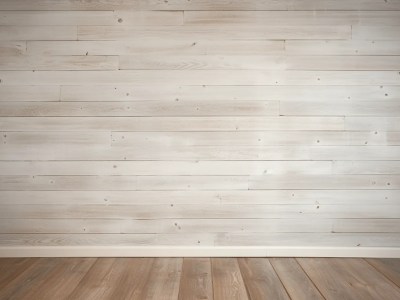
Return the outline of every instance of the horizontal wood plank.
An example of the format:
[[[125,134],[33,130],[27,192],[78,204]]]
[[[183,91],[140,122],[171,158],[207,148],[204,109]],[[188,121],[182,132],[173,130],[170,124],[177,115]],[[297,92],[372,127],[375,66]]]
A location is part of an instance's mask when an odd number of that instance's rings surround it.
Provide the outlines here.
[[[328,39],[337,40],[350,39],[351,35],[351,25],[323,26],[298,25],[300,26],[282,25],[264,26],[259,24],[247,26],[215,26],[209,25],[205,26],[197,25],[189,25],[177,27],[164,27],[150,26],[141,28],[136,26],[78,26],[78,40],[130,40],[154,38],[160,35],[172,39],[186,39],[190,36],[199,39],[215,39],[226,38],[227,34],[232,39],[242,39],[253,40],[268,39],[272,40],[277,39]]]
[[[0,101],[10,101],[14,102],[21,101],[60,101],[60,87],[56,86],[36,86],[22,85],[17,87],[13,86],[0,86]]]
[[[216,86],[212,85],[190,86],[159,85],[155,90],[153,85],[132,86],[128,85],[100,86],[98,85],[68,85],[66,86],[61,86],[61,101],[120,101],[167,100],[199,101],[208,100],[216,101],[239,100],[266,100],[293,101],[313,102],[317,101],[324,102],[331,102],[343,100],[366,101],[376,101],[397,100],[400,96],[400,86],[364,86],[360,88],[356,86],[262,86]],[[11,91],[26,87],[2,86]]]
[[[75,117],[60,117],[56,119],[51,117],[37,117],[33,118],[13,117],[0,117],[0,127],[4,131],[104,131],[110,130],[111,131],[248,131],[271,130],[343,130],[345,121],[344,117],[267,117],[161,117],[143,118],[121,117],[99,117],[95,118]],[[381,118],[376,120],[377,126],[369,125],[368,131],[378,129],[400,131],[400,119],[392,118],[393,122],[389,122]],[[346,118],[346,125],[352,130],[363,130],[359,122],[368,122],[368,119],[350,119]]]
[[[61,70],[118,70],[119,66],[118,57],[114,56],[59,56],[55,57],[21,56],[0,56],[0,70],[50,70],[54,71]]]
[[[0,78],[4,85],[20,85],[22,81],[24,85],[130,85],[145,85],[150,82],[161,85],[274,85],[400,85],[400,75],[394,71],[274,71],[252,70],[122,70],[108,72],[86,71],[0,71]]]
[[[213,24],[217,25],[222,24],[252,24],[257,23],[275,25],[314,25],[318,26],[323,25],[400,25],[400,13],[397,11],[361,11],[342,10],[332,11],[315,11],[314,9],[304,10],[295,11],[293,10],[281,11],[274,10],[254,11],[218,11],[214,10],[210,11],[189,11],[185,12],[185,24],[195,24],[208,25]],[[306,1],[292,1],[293,4]],[[365,8],[365,1],[360,8]]]
[[[69,0],[63,0],[49,3],[47,0],[3,0],[0,10],[111,10],[117,8],[145,10],[246,10],[300,10],[352,10],[359,11],[361,4],[364,10],[400,10],[400,5],[396,2],[377,2],[373,0],[356,0],[348,1],[342,0],[333,2],[328,0],[319,1],[317,0],[303,0],[294,2],[290,0],[279,1],[267,0],[260,2],[256,0],[233,0],[229,3],[221,2],[211,2],[207,0],[201,0],[194,2],[184,2],[177,0],[170,0],[167,2],[162,2],[155,0],[135,1],[134,3],[123,0],[114,0],[102,3],[72,2]]]
[[[316,205],[320,204],[335,205],[384,205],[399,205],[400,190],[302,190],[281,190],[211,191],[64,191],[60,193],[57,191],[0,191],[0,203],[6,205],[19,205],[40,204],[44,205],[57,204],[94,204],[101,205],[110,204],[121,205],[144,204],[170,204],[172,198],[175,204],[200,204],[204,205],[213,204],[245,204],[252,205],[265,204],[290,205],[301,204]]]
[[[330,174],[332,170],[332,162],[328,161],[219,161],[17,161],[0,161],[0,175],[251,175],[274,174]],[[389,165],[395,162],[378,162],[389,169],[391,169]],[[393,171],[387,174],[397,174]]]
[[[199,233],[204,231],[216,233],[217,232],[325,232],[331,232],[332,228],[332,224],[336,220],[312,219],[305,220],[301,219],[241,219],[239,223],[234,219],[166,219],[144,220],[114,219],[0,219],[0,233],[10,234],[21,233],[29,233],[33,234],[42,233],[46,234],[79,233],[107,233],[111,234],[132,233]],[[367,222],[362,220],[353,219],[346,222],[347,219],[340,219],[335,224],[335,232],[363,232],[360,227]],[[378,226],[376,232],[386,231],[387,232],[399,232],[391,226],[396,225],[400,222],[385,220],[371,221]]]
[[[174,101],[155,101],[133,102],[104,102],[100,105],[95,102],[33,102],[29,103],[15,102],[0,102],[0,116],[16,117],[43,116],[51,117],[58,116],[70,117],[77,116],[100,116],[104,117],[121,116],[147,117],[156,116],[257,116],[279,116],[279,103],[276,101],[220,101],[216,103],[209,101],[204,101],[195,105],[190,102],[179,101],[179,99]]]
[[[186,55],[264,55],[284,54],[285,42],[280,40],[239,40],[221,39],[215,40],[203,39],[199,40],[197,37],[189,36],[185,39],[173,40],[161,36],[156,38],[148,39],[144,39],[139,43],[127,40],[101,41],[27,41],[27,53],[34,55],[134,55],[145,55],[149,54],[158,55],[175,55],[179,54]]]
[[[2,25],[0,28],[0,40],[3,41],[12,40],[10,41],[21,40],[77,40],[77,26],[8,26]]]
[[[360,55],[400,55],[400,41],[390,40],[377,40],[373,39],[371,40],[357,40],[335,41],[321,40],[317,41],[295,40],[285,40],[285,50],[287,54],[294,55],[353,55],[351,56]]]
[[[85,25],[105,25],[109,26],[122,25],[182,25],[183,21],[183,13],[179,11],[133,11],[129,10],[115,11],[111,9],[108,11],[90,10],[82,11],[75,10],[67,11],[0,11],[0,25],[14,25],[18,26],[23,25],[30,25],[34,26],[39,25],[45,26],[60,25],[68,26]]]

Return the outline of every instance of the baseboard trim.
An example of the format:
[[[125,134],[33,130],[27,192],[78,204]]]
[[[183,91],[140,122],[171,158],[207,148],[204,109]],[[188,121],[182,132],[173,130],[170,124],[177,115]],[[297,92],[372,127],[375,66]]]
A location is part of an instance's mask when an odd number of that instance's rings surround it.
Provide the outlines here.
[[[186,246],[23,246],[17,247],[5,246],[0,248],[0,257],[365,257],[396,258],[400,258],[400,248],[386,247],[290,247],[268,246],[263,247],[255,246],[230,246],[211,247],[204,246],[200,247]]]

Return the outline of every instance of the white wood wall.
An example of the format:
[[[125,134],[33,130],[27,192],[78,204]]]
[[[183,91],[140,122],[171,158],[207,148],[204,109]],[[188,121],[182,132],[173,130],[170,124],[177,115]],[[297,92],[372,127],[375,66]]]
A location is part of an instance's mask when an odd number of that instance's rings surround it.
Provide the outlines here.
[[[277,249],[264,255],[359,255],[400,256],[400,0],[137,0],[0,0],[0,255],[119,255],[118,249],[127,249],[122,255],[255,255],[254,249]]]

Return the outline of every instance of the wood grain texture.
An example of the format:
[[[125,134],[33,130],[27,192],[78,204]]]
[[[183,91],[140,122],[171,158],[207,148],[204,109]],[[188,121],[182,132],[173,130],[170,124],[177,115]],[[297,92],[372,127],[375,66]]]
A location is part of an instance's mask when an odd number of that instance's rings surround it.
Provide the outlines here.
[[[12,283],[16,278],[20,278],[20,276],[24,271],[29,270],[31,265],[35,265],[38,259],[30,258],[0,258],[0,268],[1,272],[0,279],[0,290],[2,290]]]
[[[269,260],[280,279],[291,299],[306,300],[320,300],[325,299],[318,290],[314,284],[304,272],[300,266],[295,259],[291,258],[271,258]]]
[[[214,293],[214,300],[223,299],[238,299],[242,300],[249,299],[243,280],[237,260],[233,258],[211,258],[212,268],[213,283]]]
[[[147,281],[142,290],[138,295],[137,299],[162,299],[160,300],[177,299],[178,297],[182,266],[183,259],[179,258],[155,258]]]
[[[37,284],[34,292],[30,291],[26,291],[26,298],[41,299],[47,299],[54,298],[63,299],[73,291],[90,269],[95,262],[96,258],[65,258],[49,273]],[[25,298],[25,295],[20,297]]]
[[[394,259],[367,259],[367,262],[377,269],[380,272],[386,277],[398,286],[400,286],[400,265],[398,260]]]
[[[153,39],[143,39],[140,44],[135,41],[125,40],[101,41],[26,41],[27,52],[24,47],[20,46],[23,50],[29,54],[36,55],[87,55],[117,55],[126,56],[141,55],[144,57],[149,54],[156,55],[175,55],[179,54],[186,55],[197,55],[207,59],[207,55],[271,55],[284,54],[285,42],[281,40],[237,40],[223,39],[219,40],[199,39],[190,35],[186,39],[172,40],[161,36]],[[16,51],[14,48],[19,46],[14,42],[2,42],[5,48],[12,53]],[[75,88],[82,88],[80,85]]]
[[[0,258],[1,282],[2,286],[1,295],[9,299],[35,299],[52,300],[56,295],[58,299],[145,299],[151,298],[172,300],[185,299],[215,299],[231,295],[239,299],[334,299],[333,294],[343,295],[347,299],[357,299],[361,296],[373,300],[378,292],[384,293],[385,299],[392,299],[397,296],[400,289],[392,283],[380,273],[390,270],[395,271],[397,267],[389,268],[390,264],[397,266],[399,259],[384,260],[380,259],[367,260],[375,265],[384,268],[376,269],[363,260],[347,259],[335,259],[334,262],[326,259],[301,259],[307,266],[304,270],[294,258],[217,258],[184,258],[182,264],[182,258],[31,258]],[[323,268],[326,263],[339,275],[327,282],[320,278],[313,279],[315,272],[327,273]],[[326,289],[326,285],[343,288],[339,291]],[[210,267],[213,259],[214,266]],[[389,289],[382,291],[385,286]],[[366,274],[357,275],[362,272]]]
[[[241,26],[239,31],[237,26],[223,25],[215,28],[215,26],[189,25],[172,27],[143,26],[142,28],[135,26],[78,26],[78,39],[83,41],[92,40],[108,41],[117,40],[129,40],[154,38],[160,35],[172,39],[186,39],[190,37],[198,39],[222,39],[229,35],[231,39],[259,40],[266,39],[274,40],[285,39],[309,39],[316,40],[321,39],[336,40],[349,39],[351,35],[351,26],[342,25],[332,26],[327,25],[316,27],[308,25],[300,25],[296,26],[286,25],[279,25],[265,26],[255,23],[249,26]],[[392,28],[393,33],[396,28]]]
[[[228,0],[224,1],[138,0],[1,0],[0,5],[0,250],[10,245],[23,249],[45,249],[49,246],[73,247],[71,254],[81,247],[106,246],[124,247],[159,246],[189,246],[196,254],[199,246],[217,247],[287,247],[312,246],[324,255],[345,249],[374,256],[380,251],[396,251],[399,245],[400,195],[400,6],[399,0]],[[292,270],[294,279],[285,279],[289,288],[284,293],[276,277],[269,277],[271,267],[268,263],[250,267],[254,260],[241,261],[247,287],[254,282],[254,292],[246,295],[236,260],[216,262],[217,268],[206,261],[192,259],[185,262],[131,260],[140,267],[137,272],[117,261],[106,261],[106,266],[93,265],[104,278],[106,286],[125,279],[114,273],[120,266],[127,279],[136,283],[121,290],[77,287],[87,298],[191,298],[259,298],[270,292],[261,282],[274,282],[282,292],[272,291],[272,298],[320,298],[295,261],[282,263],[276,259],[276,271]],[[37,266],[45,270],[42,278],[34,272],[26,278],[28,288],[14,291],[23,298],[32,285],[44,286],[45,278],[55,281],[65,271],[71,274],[71,286],[80,281],[81,270],[39,262]],[[234,292],[210,286],[210,275],[225,264],[235,272],[234,278],[219,274],[221,282],[234,281],[237,288]],[[34,293],[34,298],[45,298],[57,292],[50,287]],[[166,292],[138,277],[141,272],[166,288]],[[392,278],[398,278],[380,262],[373,262]],[[309,287],[296,295],[296,279]],[[188,285],[180,295],[176,280]],[[190,278],[180,280],[181,266]]]
[[[118,70],[118,58],[115,56],[61,56],[45,58],[46,57],[28,56],[19,57],[11,56],[10,57],[4,56],[0,56],[0,70]]]
[[[100,11],[96,10],[90,11],[82,11],[72,10],[70,11],[16,11],[0,12],[0,25],[54,25],[58,26],[63,25],[65,26],[70,25],[74,26],[79,25],[105,25],[109,26],[116,25],[182,25],[183,21],[183,12],[177,11],[135,11],[131,10],[113,11]]]
[[[361,5],[364,10],[382,10],[387,11],[396,10],[400,10],[400,6],[396,1],[386,2],[378,2],[371,0],[356,0],[348,1],[342,0],[333,2],[328,0],[321,1],[315,0],[307,0],[295,1],[287,0],[281,1],[265,0],[261,1],[253,0],[232,0],[228,2],[211,2],[208,0],[201,0],[194,2],[184,2],[177,0],[171,0],[167,2],[162,2],[155,0],[145,0],[132,2],[124,0],[114,0],[98,3],[87,2],[83,1],[73,2],[69,0],[56,1],[40,0],[31,1],[27,0],[3,0],[0,10],[110,10],[118,8],[123,9],[160,10],[251,10],[249,11],[259,10],[351,10],[359,11]]]
[[[19,276],[11,277],[11,280],[6,282],[0,291],[0,297],[6,299],[29,299],[30,294],[33,289],[37,290],[41,285],[45,283],[45,280],[54,274],[59,267],[58,259],[40,258],[33,263],[26,267],[22,270],[19,268],[20,273]]]
[[[345,260],[333,259],[318,259],[312,260],[304,258],[299,258],[298,261],[305,271],[316,284],[327,299],[336,299],[339,297],[347,299],[355,299],[359,298],[368,299],[373,299],[381,297],[388,299],[395,299],[399,297],[400,293],[397,286],[385,278],[382,274],[377,272],[373,267],[363,260],[359,259],[349,259]],[[341,276],[341,280],[337,279]]]
[[[296,25],[360,25],[364,24],[375,25],[400,25],[399,19],[400,15],[398,11],[386,12],[388,11],[353,11],[349,10],[329,11],[317,11],[313,10],[295,11],[290,9],[286,11],[269,10],[259,11],[195,11],[186,11],[184,15],[185,19],[185,24],[201,24],[205,25],[214,24],[265,24]],[[303,1],[293,1],[293,4],[296,4]]]
[[[268,259],[264,258],[239,258],[238,260],[243,279],[249,295],[251,299],[263,299],[267,298],[274,299],[290,299],[278,277],[276,275]]]
[[[218,86],[214,85],[186,86],[162,85],[155,90],[152,85],[131,86],[127,85],[109,86],[90,85],[86,86],[61,86],[61,101],[120,101],[167,100],[197,101],[209,100],[216,101],[239,100],[265,100],[272,99],[282,101],[295,101],[314,102],[318,100],[322,102],[327,101],[351,100],[358,101],[370,101],[374,100],[387,101],[396,100],[400,95],[400,86],[365,86],[361,89],[357,86],[280,86],[276,85],[272,86],[265,85],[259,86]],[[7,91],[13,89],[13,86],[4,86],[1,88]],[[31,87],[21,86],[22,91]],[[41,89],[37,85],[35,89]],[[233,46],[235,50],[238,46]]]
[[[213,288],[211,266],[211,258],[184,258],[183,263],[182,270],[179,293],[179,299],[182,300],[209,299],[213,299]]]

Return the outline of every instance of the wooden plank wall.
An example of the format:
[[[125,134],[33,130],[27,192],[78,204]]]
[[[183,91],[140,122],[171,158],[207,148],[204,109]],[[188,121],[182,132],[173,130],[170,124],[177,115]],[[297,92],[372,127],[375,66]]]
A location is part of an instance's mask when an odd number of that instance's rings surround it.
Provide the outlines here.
[[[66,0],[0,0],[0,245],[12,247],[39,246],[151,246],[233,247],[238,246],[393,248],[400,247],[400,0],[354,0],[216,0],[110,0],[104,1]]]

